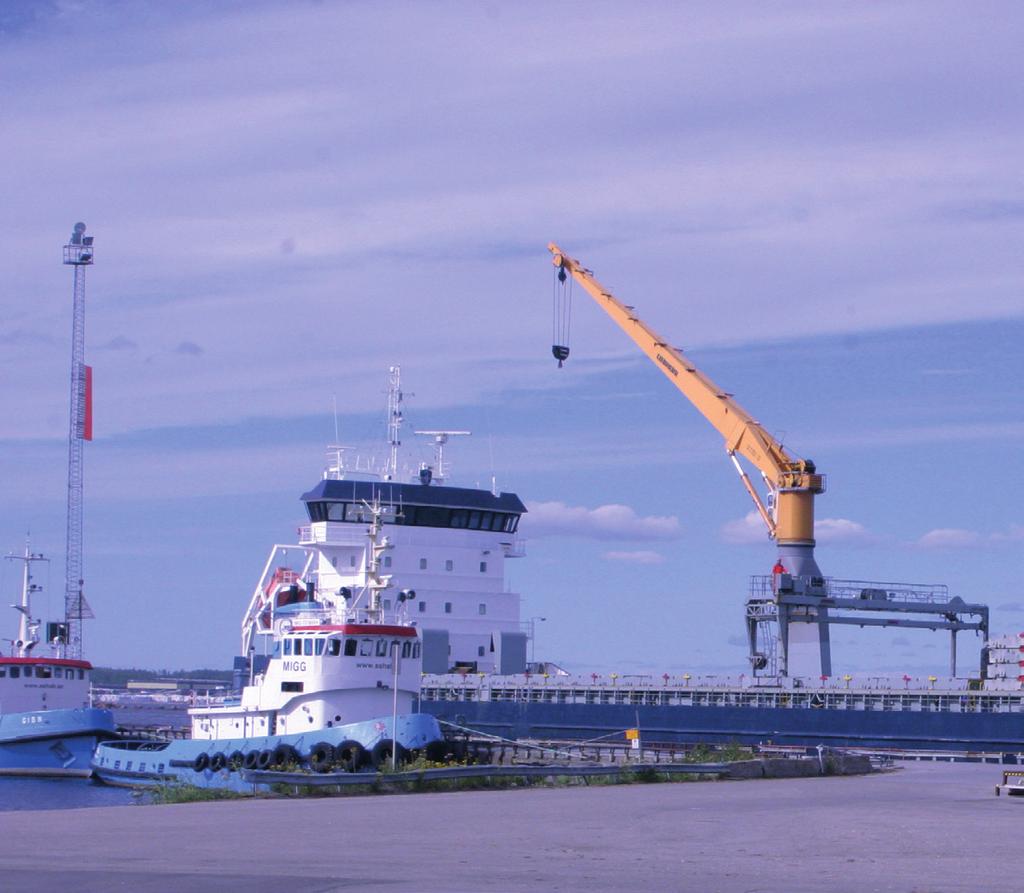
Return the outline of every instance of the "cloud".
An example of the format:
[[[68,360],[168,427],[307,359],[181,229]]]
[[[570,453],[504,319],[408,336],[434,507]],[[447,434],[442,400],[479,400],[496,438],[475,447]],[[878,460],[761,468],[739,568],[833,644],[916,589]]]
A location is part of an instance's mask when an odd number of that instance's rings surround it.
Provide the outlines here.
[[[939,550],[946,549],[960,549],[976,547],[984,541],[981,535],[976,532],[962,529],[948,528],[941,528],[930,531],[922,536],[916,541],[916,545],[922,548]]]
[[[828,544],[866,544],[874,541],[873,535],[862,525],[857,522],[846,519],[834,518],[824,518],[815,522],[815,538],[819,543]]]
[[[199,345],[194,342],[185,340],[181,342],[175,347],[173,352],[180,354],[191,356],[200,356],[205,353],[204,349]]]
[[[102,350],[120,351],[121,350],[135,350],[139,345],[134,341],[123,335],[118,335],[105,343],[97,346],[97,349]]]
[[[570,506],[558,501],[528,504],[529,513],[523,518],[522,527],[525,536],[536,538],[551,536],[572,536],[602,540],[671,540],[680,536],[681,530],[678,519],[674,516],[655,516],[641,517],[630,507],[617,504],[602,505],[594,509]]]
[[[664,556],[657,552],[649,550],[638,550],[636,551],[610,551],[603,554],[603,557],[608,560],[649,565],[663,563],[665,560]]]
[[[739,544],[754,543],[763,543],[767,537],[767,531],[764,523],[757,511],[751,511],[743,518],[727,522],[721,529],[721,536],[726,542]]]

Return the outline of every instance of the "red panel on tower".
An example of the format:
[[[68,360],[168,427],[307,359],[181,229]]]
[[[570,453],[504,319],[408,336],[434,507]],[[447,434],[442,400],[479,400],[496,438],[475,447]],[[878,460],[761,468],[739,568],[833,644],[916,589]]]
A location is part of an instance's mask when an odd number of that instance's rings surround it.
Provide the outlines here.
[[[84,365],[85,385],[85,395],[83,425],[83,440],[92,441],[93,404],[92,403],[92,366]]]

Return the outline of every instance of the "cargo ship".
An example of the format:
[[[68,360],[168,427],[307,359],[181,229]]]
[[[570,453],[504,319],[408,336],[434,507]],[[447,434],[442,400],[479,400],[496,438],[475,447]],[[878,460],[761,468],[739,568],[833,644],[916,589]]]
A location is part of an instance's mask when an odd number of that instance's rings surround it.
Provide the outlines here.
[[[515,493],[451,486],[442,450],[449,432],[431,432],[436,448],[433,464],[399,470],[396,452],[401,399],[399,369],[392,367],[389,391],[390,457],[377,470],[347,466],[340,450],[318,484],[301,496],[307,514],[296,543],[278,544],[267,568],[292,555],[295,578],[303,588],[344,594],[360,584],[374,558],[365,546],[366,502],[378,499],[389,547],[382,563],[410,596],[406,606],[424,644],[417,709],[436,717],[447,730],[472,731],[509,739],[624,740],[625,729],[638,729],[645,741],[835,746],[1024,753],[1024,639],[1014,636],[988,639],[988,608],[950,595],[946,587],[834,579],[815,572],[789,573],[790,553],[781,552],[772,574],[752,577],[744,612],[751,672],[733,678],[693,675],[568,674],[554,662],[528,660],[533,630],[520,616],[520,598],[506,583],[506,562],[526,555],[518,527],[527,507]],[[942,629],[950,634],[949,677],[887,677],[795,671],[792,643],[827,642],[826,624]],[[980,665],[966,676],[957,675],[956,634],[971,630],[986,640]],[[248,672],[260,607],[259,584],[243,623],[240,672]],[[814,634],[793,635],[793,628],[802,624]],[[793,549],[806,565],[808,549]]]

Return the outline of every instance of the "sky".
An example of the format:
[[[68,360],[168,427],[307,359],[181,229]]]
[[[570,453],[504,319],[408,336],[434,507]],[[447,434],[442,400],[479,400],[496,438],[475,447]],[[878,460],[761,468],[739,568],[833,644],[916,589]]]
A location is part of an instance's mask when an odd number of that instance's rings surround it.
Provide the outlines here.
[[[99,665],[152,667],[229,667],[244,609],[272,543],[291,541],[335,430],[369,454],[383,438],[387,367],[402,365],[410,464],[427,455],[411,428],[469,428],[450,450],[453,483],[513,490],[528,504],[526,557],[509,562],[509,580],[537,630],[536,653],[579,672],[743,672],[743,607],[750,575],[768,573],[775,556],[715,432],[580,290],[574,294],[569,362],[559,371],[550,355],[553,269],[545,246],[553,239],[675,344],[798,455],[828,474],[828,491],[818,499],[818,565],[833,578],[947,584],[952,594],[991,605],[994,634],[1024,630],[1024,359],[1023,13],[1018,3],[691,3],[131,2],[11,2],[0,5],[0,224],[0,551],[21,551],[25,537],[54,560],[40,572],[43,612],[57,613],[62,599],[72,278],[60,251],[78,219],[95,238],[96,264],[87,271],[87,361],[94,367],[95,440],[85,446],[85,592],[98,617],[85,628],[86,656]],[[939,633],[834,630],[836,672],[944,672],[947,642]],[[14,602],[19,582],[14,562],[2,563],[0,595]],[[962,667],[976,659],[961,640]]]

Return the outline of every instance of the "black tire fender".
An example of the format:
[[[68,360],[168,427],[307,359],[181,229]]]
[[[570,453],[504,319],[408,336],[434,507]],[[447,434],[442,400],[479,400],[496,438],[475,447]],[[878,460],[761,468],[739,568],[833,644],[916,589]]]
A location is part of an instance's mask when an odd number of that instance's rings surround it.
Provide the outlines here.
[[[310,768],[315,772],[328,772],[332,767],[335,760],[335,749],[329,742],[319,742],[311,748],[307,758]]]
[[[193,770],[197,772],[203,772],[210,764],[210,756],[204,752],[197,755],[194,760],[192,766]]]
[[[360,743],[353,740],[345,740],[335,748],[335,759],[345,772],[357,772],[364,766],[367,760],[366,750]]]
[[[259,759],[260,755],[260,751],[252,750],[245,753],[243,757],[242,766],[248,770],[253,770],[258,768]]]
[[[228,765],[228,759],[223,752],[216,752],[210,757],[209,766],[210,769],[215,772],[220,772]]]
[[[274,764],[274,751],[266,749],[259,752],[256,761],[256,768],[262,770],[267,770]]]

